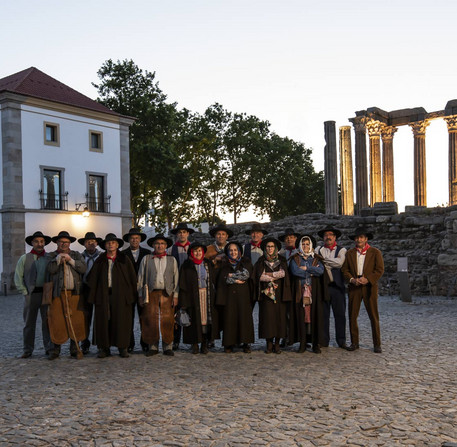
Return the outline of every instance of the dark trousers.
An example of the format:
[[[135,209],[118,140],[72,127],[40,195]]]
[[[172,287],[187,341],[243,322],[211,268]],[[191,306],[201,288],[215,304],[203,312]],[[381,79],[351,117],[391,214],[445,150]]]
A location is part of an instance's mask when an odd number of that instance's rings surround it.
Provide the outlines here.
[[[349,319],[351,338],[351,343],[355,345],[359,345],[359,333],[357,321],[362,301],[363,300],[365,308],[368,314],[371,324],[373,342],[374,346],[381,346],[381,342],[378,307],[378,296],[369,296],[369,290],[357,290],[358,293],[349,293]],[[361,286],[363,289],[367,288],[367,286]]]
[[[24,300],[23,317],[24,321],[23,336],[23,353],[32,353],[35,345],[35,336],[38,313],[41,315],[41,327],[44,347],[47,352],[51,346],[47,317],[48,305],[42,306],[42,291],[24,296]]]
[[[132,304],[132,328],[129,347],[132,351],[134,349],[135,343],[134,330],[135,308],[136,306],[138,314],[140,323],[141,326],[141,314],[142,310],[141,306],[137,303]],[[149,348],[148,344],[143,341],[142,337],[140,337],[140,343],[143,350],[144,351],[148,350]]]
[[[324,346],[328,346],[330,341],[330,333],[329,329],[330,325],[330,312],[332,308],[335,324],[335,336],[338,346],[343,346],[346,342],[346,301],[345,292],[336,286],[334,285],[329,285],[328,288],[329,291],[330,301],[324,301],[323,314]]]

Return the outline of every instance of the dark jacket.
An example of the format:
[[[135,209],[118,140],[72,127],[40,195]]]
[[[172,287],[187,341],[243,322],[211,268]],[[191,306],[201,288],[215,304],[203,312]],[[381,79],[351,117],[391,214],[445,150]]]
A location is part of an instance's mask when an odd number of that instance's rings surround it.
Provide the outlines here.
[[[140,246],[139,249],[139,254],[138,259],[136,262],[132,254],[132,251],[130,247],[127,248],[121,251],[124,254],[129,258],[134,268],[136,274],[138,274],[139,267],[144,256],[151,254],[151,250],[144,248]]]

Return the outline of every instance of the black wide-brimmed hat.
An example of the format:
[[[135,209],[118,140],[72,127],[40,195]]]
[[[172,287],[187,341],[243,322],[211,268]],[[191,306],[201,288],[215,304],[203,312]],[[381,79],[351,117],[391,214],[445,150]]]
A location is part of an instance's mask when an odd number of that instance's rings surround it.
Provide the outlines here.
[[[131,228],[128,233],[123,235],[123,239],[125,242],[129,242],[129,240],[130,236],[135,235],[139,235],[141,238],[141,242],[143,242],[146,238],[147,237],[145,233],[141,232],[141,231],[139,228],[135,227],[133,228]]]
[[[179,223],[176,228],[170,230],[170,233],[176,235],[179,230],[185,230],[189,232],[189,234],[191,234],[195,232],[195,230],[187,225],[187,223]]]
[[[222,231],[226,232],[229,238],[232,237],[233,237],[234,232],[230,229],[224,224],[220,224],[217,226],[212,228],[209,232],[209,234],[213,237],[215,237],[218,231]]]
[[[153,247],[153,243],[157,240],[164,240],[167,244],[167,248],[168,248],[173,245],[173,241],[169,238],[166,237],[162,234],[158,234],[153,237],[147,240],[147,244],[152,247]]]
[[[245,234],[249,235],[253,232],[256,231],[261,232],[264,234],[262,235],[267,235],[269,233],[258,223],[254,223],[251,228],[251,229],[245,231]]]
[[[284,242],[286,237],[290,235],[294,235],[295,237],[300,238],[300,234],[295,232],[293,229],[294,228],[286,228],[285,233],[281,235],[277,238],[282,242]]]
[[[119,238],[113,233],[109,233],[104,237],[106,238],[99,243],[100,247],[104,250],[106,250],[105,247],[106,243],[112,241],[117,241],[119,245],[119,249],[120,248],[124,245],[124,240]]]
[[[203,253],[205,254],[207,250],[207,246],[204,244],[200,242],[194,241],[196,242],[191,243],[189,247],[188,248],[188,253],[190,254],[192,250],[193,250],[200,247],[203,249]]]
[[[273,242],[276,246],[278,251],[282,248],[281,243],[279,240],[273,237],[268,237],[264,239],[263,239],[261,243],[261,248],[264,252],[265,251],[266,245],[269,242]]]
[[[85,236],[82,238],[78,239],[78,243],[82,245],[84,245],[85,241],[88,240],[96,240],[98,245],[100,245],[103,240],[102,238],[96,237],[95,233],[93,232],[86,232]]]
[[[51,238],[52,242],[56,243],[59,239],[64,238],[69,239],[72,244],[76,239],[76,237],[70,236],[70,234],[66,231],[60,231],[58,235]]]
[[[314,250],[316,248],[317,243],[315,238],[311,235],[307,234],[303,234],[298,240],[297,238],[296,244],[296,248],[299,248],[299,245],[302,239],[305,237],[309,238],[311,240],[313,247]]]
[[[358,227],[353,234],[349,236],[350,239],[355,240],[356,237],[364,235],[369,239],[367,240],[373,239],[373,233],[369,232],[367,228],[363,227]]]
[[[340,230],[337,229],[330,225],[327,225],[324,229],[320,230],[317,234],[322,238],[324,237],[325,232],[332,232],[335,234],[336,238],[339,238],[341,235],[342,234]]]
[[[51,237],[43,234],[41,231],[37,231],[32,235],[28,236],[25,238],[25,242],[29,245],[32,246],[32,240],[38,237],[44,238],[45,242],[45,245],[48,245],[51,241]]]
[[[234,244],[237,246],[241,256],[243,256],[243,247],[241,243],[237,241],[228,241],[224,249],[225,254],[228,256],[229,252],[229,246],[233,244]]]

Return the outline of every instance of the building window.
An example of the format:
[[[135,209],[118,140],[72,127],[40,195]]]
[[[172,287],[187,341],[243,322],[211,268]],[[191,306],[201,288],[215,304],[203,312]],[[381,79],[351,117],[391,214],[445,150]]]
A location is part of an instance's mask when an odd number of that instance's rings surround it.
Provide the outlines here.
[[[101,152],[103,152],[103,133],[97,131],[89,130],[89,147],[90,151]]]
[[[47,145],[56,146],[60,146],[60,131],[59,124],[54,123],[44,122],[44,144]]]
[[[92,212],[101,212],[110,213],[110,196],[106,196],[106,174],[87,173],[88,184],[87,203],[88,210]]]
[[[40,197],[41,209],[58,210],[67,210],[68,205],[68,201],[67,199],[68,193],[63,193],[63,170],[55,168],[41,167],[41,182]]]

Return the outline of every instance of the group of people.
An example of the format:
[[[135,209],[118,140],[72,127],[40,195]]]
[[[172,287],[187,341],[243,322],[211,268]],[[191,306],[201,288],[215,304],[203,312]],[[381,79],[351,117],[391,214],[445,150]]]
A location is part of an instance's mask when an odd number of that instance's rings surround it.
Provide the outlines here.
[[[316,354],[330,343],[330,313],[334,314],[336,343],[341,348],[353,351],[359,349],[358,315],[363,301],[371,323],[374,352],[382,353],[377,302],[378,296],[378,282],[384,271],[382,253],[367,242],[374,237],[366,228],[358,227],[350,237],[356,245],[348,250],[338,244],[341,231],[329,225],[316,233],[323,239],[323,245],[318,246],[312,234],[300,234],[289,228],[277,238],[273,237],[258,223],[245,232],[252,238],[244,245],[233,239],[233,231],[222,223],[209,231],[215,241],[208,246],[190,239],[194,230],[185,223],[180,223],[170,231],[176,241],[161,233],[145,241],[152,250],[140,246],[147,236],[137,228],[133,228],[121,238],[110,232],[103,240],[90,231],[77,242],[85,248],[81,253],[69,247],[77,239],[64,230],[52,238],[38,231],[24,239],[33,248],[19,259],[15,273],[15,286],[24,296],[23,358],[31,357],[34,349],[37,315],[41,313],[43,341],[49,360],[59,357],[61,344],[70,339],[70,354],[79,358],[88,353],[92,343],[97,346],[99,359],[111,355],[111,347],[117,347],[120,357],[128,357],[135,347],[134,327],[135,311],[139,316],[141,334],[140,345],[146,357],[158,354],[161,340],[163,355],[173,356],[181,341],[190,346],[193,354],[206,354],[216,340],[221,338],[224,351],[229,353],[238,348],[249,354],[255,337],[253,311],[255,303],[259,305],[258,337],[266,341],[264,352],[280,354],[282,347],[297,343],[300,354],[310,348]],[[350,345],[346,341],[346,283],[349,307]],[[52,241],[58,246],[56,251],[47,254],[45,247]]]

